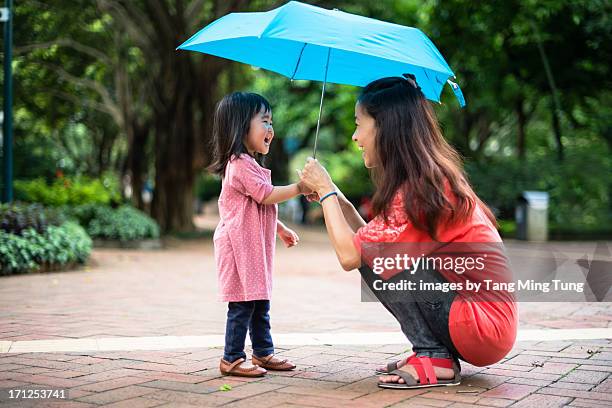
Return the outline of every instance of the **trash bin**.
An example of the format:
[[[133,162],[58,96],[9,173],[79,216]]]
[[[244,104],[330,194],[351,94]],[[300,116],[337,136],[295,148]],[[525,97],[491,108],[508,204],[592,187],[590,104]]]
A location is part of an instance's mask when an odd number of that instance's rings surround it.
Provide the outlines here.
[[[549,195],[547,192],[533,191],[525,191],[519,196],[515,215],[517,227],[517,239],[531,241],[546,241],[548,238],[548,207]]]

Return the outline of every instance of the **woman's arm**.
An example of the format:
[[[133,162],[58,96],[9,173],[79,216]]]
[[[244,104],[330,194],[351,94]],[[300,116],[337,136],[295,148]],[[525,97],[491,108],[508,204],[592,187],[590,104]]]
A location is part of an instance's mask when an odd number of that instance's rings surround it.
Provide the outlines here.
[[[337,257],[343,268],[348,271],[358,268],[361,264],[361,259],[360,254],[354,244],[353,239],[355,232],[353,228],[347,220],[344,215],[341,203],[342,197],[332,195],[324,200],[321,204],[323,209],[326,227],[331,241],[336,253]],[[325,169],[315,159],[309,159],[306,165],[300,175],[302,182],[315,191],[321,198],[330,192],[335,190],[335,186]],[[350,214],[350,218],[355,218],[354,208],[344,197],[346,211]],[[349,205],[354,209],[350,211]]]
[[[357,232],[357,230],[366,224],[366,222],[355,208],[351,202],[347,199],[337,186],[334,183],[334,188],[338,194],[338,198],[343,215],[350,227],[353,232]],[[310,194],[306,194],[308,201],[318,201],[319,199],[318,193],[315,192]]]
[[[327,230],[338,259],[344,270],[349,271],[361,267],[361,257],[353,241],[355,232],[345,217],[339,200],[337,196],[331,196],[323,201],[322,206]],[[319,194],[323,193],[322,196],[333,189],[328,189],[326,193],[325,190],[319,191]]]
[[[338,198],[342,212],[349,226],[354,233],[360,228],[366,224],[365,220],[361,216],[354,206],[334,184],[334,188],[338,193]]]

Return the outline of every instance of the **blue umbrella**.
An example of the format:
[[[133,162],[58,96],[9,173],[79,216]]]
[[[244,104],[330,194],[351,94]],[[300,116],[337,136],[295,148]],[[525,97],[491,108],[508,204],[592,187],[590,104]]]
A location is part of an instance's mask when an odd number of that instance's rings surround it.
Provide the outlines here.
[[[439,51],[424,33],[417,29],[343,12],[337,9],[329,10],[295,1],[267,12],[231,13],[211,23],[180,45],[178,49],[196,51],[248,64],[279,73],[292,79],[323,81],[323,85],[314,148],[315,155],[326,82],[362,86],[378,78],[390,76],[414,75],[425,96],[431,100],[439,102],[442,89],[446,83],[450,84],[461,106],[466,105],[462,93],[458,85],[450,80],[454,74]]]

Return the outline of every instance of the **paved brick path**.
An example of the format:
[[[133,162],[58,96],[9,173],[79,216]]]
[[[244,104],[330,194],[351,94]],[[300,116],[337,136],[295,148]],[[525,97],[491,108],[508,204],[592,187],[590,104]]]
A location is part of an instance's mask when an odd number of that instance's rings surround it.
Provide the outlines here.
[[[60,387],[68,389],[70,402],[49,400],[45,406],[87,407],[101,405],[112,407],[204,406],[253,407],[259,406],[322,407],[419,407],[423,406],[452,407],[477,406],[500,407],[601,407],[612,406],[612,343],[609,339],[567,342],[519,343],[503,362],[487,368],[479,368],[464,364],[463,369],[464,380],[462,386],[408,391],[378,389],[373,371],[377,363],[392,359],[404,351],[402,346],[334,346],[279,348],[279,354],[290,358],[298,364],[298,370],[289,373],[271,374],[261,379],[243,379],[220,376],[217,369],[220,349],[185,349],[173,351],[136,351],[93,353],[53,353],[5,354],[0,356],[0,389]],[[8,407],[44,406],[40,401],[10,401],[6,390],[0,392],[0,405]]]
[[[222,349],[208,348],[147,351],[0,354],[0,406],[86,406],[103,405],[133,407],[184,406],[326,406],[483,406],[554,407],[558,406],[595,407],[612,406],[612,342],[608,339],[578,341],[522,342],[499,364],[484,369],[464,365],[462,386],[424,391],[379,390],[372,368],[406,351],[407,345],[314,346],[279,346],[280,353],[290,357],[300,366],[297,371],[253,381],[220,377],[216,367]],[[185,242],[170,241],[166,249],[158,251],[95,250],[89,267],[76,271],[39,275],[15,276],[0,279],[0,340],[8,341],[83,338],[223,334],[225,305],[215,301],[215,273],[210,240]],[[273,330],[278,333],[313,332],[363,332],[398,331],[398,325],[378,303],[360,303],[359,275],[341,271],[322,230],[304,229],[299,247],[288,250],[279,246],[278,251],[272,313]],[[522,328],[556,329],[561,328],[612,327],[612,303],[522,303],[520,307]],[[70,401],[9,401],[6,389],[43,386],[68,388]],[[582,254],[593,247],[588,244],[561,244],[564,250]],[[522,243],[509,243],[509,249],[521,250]],[[225,384],[232,386],[230,391],[219,390]]]

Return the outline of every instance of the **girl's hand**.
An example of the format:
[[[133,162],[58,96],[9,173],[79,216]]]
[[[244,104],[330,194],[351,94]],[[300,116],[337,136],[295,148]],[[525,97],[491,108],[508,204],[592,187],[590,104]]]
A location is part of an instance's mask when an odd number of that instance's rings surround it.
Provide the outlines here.
[[[297,185],[299,193],[306,196],[312,195],[311,194],[313,193],[313,190],[311,189],[302,182],[300,180]],[[299,175],[299,170],[298,173]]]
[[[307,201],[310,202],[318,202],[320,199],[319,195],[315,192],[312,193],[307,195],[305,195]]]
[[[286,227],[284,227],[278,231],[278,235],[285,245],[288,248],[292,247],[298,244],[299,240],[299,238],[297,234],[292,230]]]
[[[335,188],[330,176],[326,170],[316,159],[308,158],[304,168],[300,173],[300,181],[310,188],[320,196],[328,193]]]

